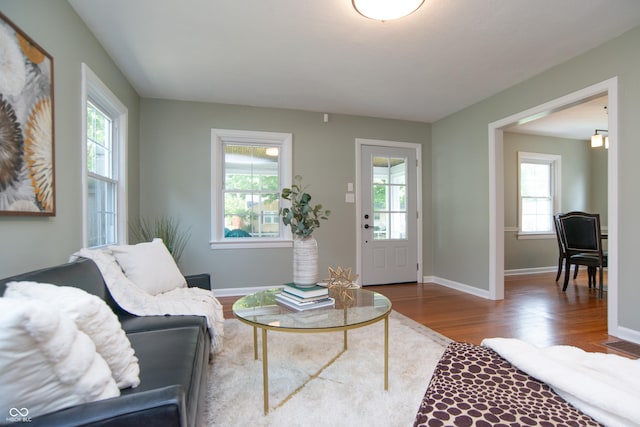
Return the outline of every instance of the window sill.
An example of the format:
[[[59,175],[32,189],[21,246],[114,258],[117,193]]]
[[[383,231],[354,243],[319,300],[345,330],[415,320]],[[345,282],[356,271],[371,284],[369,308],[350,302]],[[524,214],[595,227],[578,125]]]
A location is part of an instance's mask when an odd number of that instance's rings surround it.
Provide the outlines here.
[[[517,236],[518,240],[539,239],[552,239],[556,238],[555,232],[533,232],[535,233],[530,232],[524,233],[526,232],[518,232]]]
[[[224,250],[247,249],[285,248],[292,247],[294,243],[290,240],[261,240],[245,238],[238,238],[237,240],[227,239],[223,241],[210,241],[210,249],[215,250]]]

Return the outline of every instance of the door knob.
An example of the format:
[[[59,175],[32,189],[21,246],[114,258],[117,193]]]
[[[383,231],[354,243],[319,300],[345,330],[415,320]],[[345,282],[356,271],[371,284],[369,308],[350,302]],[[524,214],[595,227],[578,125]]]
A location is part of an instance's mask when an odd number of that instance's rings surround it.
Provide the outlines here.
[[[364,227],[365,229],[369,229],[370,228],[369,224],[365,224]]]

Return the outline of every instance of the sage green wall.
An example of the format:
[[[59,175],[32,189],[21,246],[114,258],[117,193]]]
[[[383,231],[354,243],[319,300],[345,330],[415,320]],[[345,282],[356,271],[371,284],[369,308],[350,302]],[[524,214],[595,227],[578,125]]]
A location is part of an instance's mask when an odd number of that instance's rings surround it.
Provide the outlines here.
[[[8,216],[0,217],[0,277],[4,277],[30,270],[54,265],[68,260],[70,254],[78,250],[82,246],[81,129],[81,63],[85,62],[129,109],[129,147],[128,151],[129,213],[135,217],[138,213],[138,149],[139,97],[104,50],[65,0],[0,0],[0,10],[54,58],[54,112],[56,216],[43,218]]]
[[[555,234],[546,239],[517,239],[517,232],[519,206],[518,197],[518,151],[561,155],[561,196],[562,204],[559,211],[566,212],[574,210],[585,211],[592,211],[591,206],[591,150],[588,141],[504,132],[504,159],[505,251],[505,271],[523,269],[557,266],[558,250]],[[604,177],[606,182],[606,168]]]
[[[616,76],[619,84],[618,163],[619,186],[618,205],[619,245],[618,250],[619,270],[618,309],[620,325],[640,332],[640,312],[636,309],[640,303],[640,288],[637,284],[637,243],[640,239],[640,223],[637,219],[640,206],[636,183],[640,182],[640,169],[637,165],[640,154],[640,145],[637,143],[640,127],[640,26],[619,37],[517,85],[433,124],[432,135],[433,179],[433,232],[434,275],[484,290],[489,290],[489,217],[488,124]]]
[[[589,157],[590,180],[591,179],[589,187],[591,191],[589,196],[590,204],[590,211],[600,213],[601,226],[603,230],[607,230],[608,222],[608,168],[608,150],[601,148],[589,149],[590,156]]]
[[[324,274],[329,266],[356,267],[355,204],[344,202],[348,182],[355,183],[355,138],[361,138],[399,141],[423,144],[423,164],[430,165],[430,124],[330,114],[328,122],[324,123],[322,113],[228,105],[148,99],[142,99],[141,106],[140,173],[141,179],[141,215],[150,217],[166,214],[178,217],[182,224],[191,228],[191,238],[181,260],[181,268],[185,274],[207,272],[212,274],[214,287],[220,289],[272,285],[291,281],[291,248],[274,249],[210,250],[209,245],[210,233],[210,149],[212,128],[293,133],[293,173],[302,175],[315,200],[332,211],[331,217],[313,234],[318,240],[320,273]],[[430,222],[430,175],[427,168],[423,175],[425,224],[424,245],[425,273],[431,273]]]

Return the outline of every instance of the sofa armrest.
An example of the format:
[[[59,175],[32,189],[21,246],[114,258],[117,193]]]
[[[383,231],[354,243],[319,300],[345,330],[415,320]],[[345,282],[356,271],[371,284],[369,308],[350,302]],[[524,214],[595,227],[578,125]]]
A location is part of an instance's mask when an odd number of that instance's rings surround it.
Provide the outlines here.
[[[143,425],[158,427],[179,427],[188,426],[184,394],[182,387],[176,385],[137,393],[132,393],[113,398],[97,401],[75,406],[33,418],[28,426],[57,426],[61,427],[84,426],[104,426],[135,427]]]
[[[188,287],[198,287],[207,290],[211,290],[210,275],[211,274],[205,273],[200,274],[185,276],[187,283]]]

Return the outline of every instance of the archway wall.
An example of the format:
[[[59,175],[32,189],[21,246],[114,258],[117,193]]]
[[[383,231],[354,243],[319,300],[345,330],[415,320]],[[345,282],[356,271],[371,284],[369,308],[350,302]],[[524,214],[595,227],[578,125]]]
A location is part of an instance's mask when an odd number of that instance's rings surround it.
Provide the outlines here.
[[[640,131],[640,60],[637,49],[640,44],[640,26],[615,39],[505,90],[459,112],[437,121],[432,127],[433,261],[435,280],[468,289],[473,293],[490,297],[490,285],[493,274],[490,259],[495,238],[490,229],[490,169],[489,124],[617,76],[618,92],[617,142],[618,156],[617,173],[619,184],[618,193],[608,197],[618,202],[617,219],[609,218],[609,223],[616,222],[621,232],[615,248],[619,252],[618,293],[609,295],[618,309],[620,330],[631,335],[640,330],[640,314],[636,309],[640,301],[640,286],[636,286],[635,248],[640,237],[640,223],[636,220],[640,202],[636,188],[640,178],[640,169],[636,166],[640,155],[640,144],[636,141]]]

